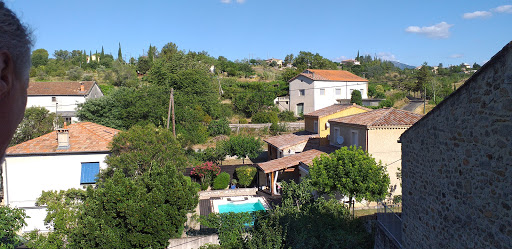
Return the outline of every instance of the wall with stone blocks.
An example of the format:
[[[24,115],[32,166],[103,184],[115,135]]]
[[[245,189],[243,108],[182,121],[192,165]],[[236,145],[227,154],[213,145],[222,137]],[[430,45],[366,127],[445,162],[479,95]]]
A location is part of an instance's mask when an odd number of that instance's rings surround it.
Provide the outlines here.
[[[401,136],[402,145],[403,228],[403,247],[408,248],[512,248],[512,64],[512,41],[498,53],[460,88]]]

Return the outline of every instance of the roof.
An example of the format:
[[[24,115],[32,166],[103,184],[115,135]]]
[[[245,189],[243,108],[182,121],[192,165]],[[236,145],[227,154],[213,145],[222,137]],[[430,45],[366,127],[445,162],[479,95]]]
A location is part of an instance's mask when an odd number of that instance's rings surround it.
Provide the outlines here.
[[[315,137],[319,135],[307,132],[303,132],[303,133],[288,134],[270,137],[263,140],[264,141],[269,144],[279,149],[283,149],[292,146],[308,141],[310,137]]]
[[[458,95],[467,88],[474,87],[473,85],[478,83],[477,77],[484,72],[488,70],[492,70],[492,66],[495,64],[502,63],[503,58],[512,54],[512,41],[507,44],[477,71],[463,84],[457,89],[445,98],[421,119],[420,122],[427,119],[432,115],[435,115],[440,109],[445,108],[444,106],[448,103],[449,106],[451,101],[447,101],[455,96]],[[416,125],[410,128],[404,132],[401,136],[406,136],[407,133],[411,132],[418,126]]]
[[[351,81],[364,82],[368,82],[368,80],[358,76],[354,74],[347,71],[341,70],[327,70],[311,69],[307,69],[298,75],[294,77],[287,82],[289,82],[295,79],[300,76],[303,76],[309,78],[313,80],[326,81]]]
[[[6,152],[6,156],[21,154],[36,154],[59,153],[88,152],[109,151],[109,145],[115,135],[121,131],[115,129],[89,122],[82,122],[69,125],[67,128],[69,132],[69,141],[70,147],[66,149],[57,150],[58,144],[56,131],[54,131],[39,137],[8,148]]]
[[[337,113],[343,110],[351,108],[357,108],[368,111],[372,111],[372,109],[360,106],[354,103],[355,104],[336,104],[317,110],[304,115],[304,116],[309,117],[322,117]]]
[[[379,109],[369,112],[347,116],[328,120],[331,123],[337,123],[352,124],[364,126],[368,127],[383,126],[410,126],[412,125],[423,117],[423,115],[407,111],[391,108],[382,108],[384,109]]]
[[[313,150],[308,150],[304,152],[277,159],[272,160],[262,163],[258,163],[257,166],[266,173],[268,173],[288,168],[298,165],[299,163],[303,163],[307,165],[312,163],[313,159],[327,152],[319,151],[321,150],[311,149]]]
[[[93,87],[97,83],[94,81],[83,81],[79,82],[77,81],[75,82],[30,82],[27,92],[28,96],[53,95],[51,96],[60,95],[64,95],[85,96],[89,94]],[[80,91],[80,87],[83,82],[84,87],[84,91]]]

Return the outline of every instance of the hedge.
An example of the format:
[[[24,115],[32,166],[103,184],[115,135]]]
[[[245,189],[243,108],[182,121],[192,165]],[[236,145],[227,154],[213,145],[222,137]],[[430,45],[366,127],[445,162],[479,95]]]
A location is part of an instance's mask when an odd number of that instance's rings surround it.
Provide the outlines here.
[[[228,173],[224,172],[221,172],[214,180],[213,185],[213,189],[218,190],[222,189],[226,189],[228,187],[230,180],[230,176]]]

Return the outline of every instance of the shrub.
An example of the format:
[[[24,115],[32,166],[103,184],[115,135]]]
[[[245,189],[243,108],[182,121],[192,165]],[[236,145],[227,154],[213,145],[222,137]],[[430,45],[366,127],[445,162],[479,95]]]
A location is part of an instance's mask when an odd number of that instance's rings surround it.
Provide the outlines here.
[[[351,94],[351,101],[349,102],[354,103],[356,103],[358,105],[362,105],[362,96],[360,91],[358,90],[353,90]]]
[[[231,131],[229,126],[229,122],[227,119],[223,118],[223,119],[211,121],[209,125],[208,126],[208,131],[210,135],[210,136],[225,135],[229,135]]]
[[[386,107],[392,107],[394,103],[390,99],[386,99],[382,101],[379,104],[379,108]]]
[[[206,184],[208,187],[211,182],[212,178],[220,173],[220,167],[216,165],[215,165],[211,162],[206,162],[194,168],[193,169],[190,173],[190,175],[194,175],[199,177],[201,181],[201,186],[203,189],[203,184]]]
[[[393,198],[393,203],[396,204],[401,203],[402,199],[402,195],[395,195]]]
[[[26,215],[25,210],[22,209],[6,207],[0,207],[0,248],[13,248],[21,242],[19,238],[16,233],[25,225],[26,225],[25,221]]]
[[[220,189],[225,189],[228,187],[230,180],[230,176],[228,173],[224,172],[221,172],[214,180],[213,185],[213,189],[219,190]]]
[[[249,166],[243,166],[235,169],[239,184],[244,187],[245,187],[249,186],[252,182],[257,172],[257,170],[255,167]]]
[[[248,123],[247,119],[243,118],[239,120],[239,124],[248,124]]]
[[[286,132],[287,130],[286,124],[282,123],[280,124],[276,123],[272,123],[269,130],[270,130],[270,133],[275,136],[281,134],[282,132]]]
[[[257,113],[252,117],[252,123],[277,123],[279,120],[278,116],[276,112],[265,111],[261,111]]]
[[[296,121],[297,120],[294,114],[294,112],[290,111],[283,111],[279,113],[278,116],[281,121],[290,122]]]

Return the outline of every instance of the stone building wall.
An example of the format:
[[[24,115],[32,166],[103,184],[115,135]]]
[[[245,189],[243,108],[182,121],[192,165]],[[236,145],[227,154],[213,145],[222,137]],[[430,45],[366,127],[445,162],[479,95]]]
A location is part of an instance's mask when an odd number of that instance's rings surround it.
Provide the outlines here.
[[[401,136],[402,147],[403,221],[403,248],[512,248],[512,60],[512,42],[506,46],[487,63],[460,88]]]

